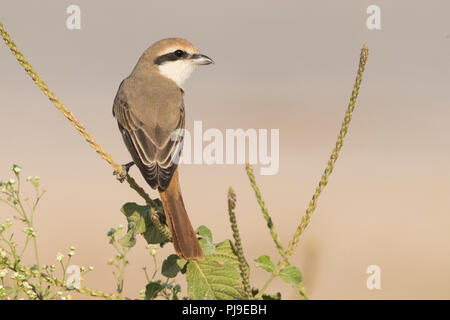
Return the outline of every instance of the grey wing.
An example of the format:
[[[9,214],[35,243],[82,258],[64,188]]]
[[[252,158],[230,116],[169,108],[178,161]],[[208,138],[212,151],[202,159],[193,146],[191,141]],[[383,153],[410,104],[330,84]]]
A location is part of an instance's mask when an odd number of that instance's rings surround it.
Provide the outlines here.
[[[151,130],[134,115],[124,94],[120,94],[120,87],[119,91],[114,102],[113,113],[116,118],[126,146],[130,153],[134,162],[149,185],[154,189],[158,188],[164,190],[168,187],[171,179],[177,167],[179,158],[183,147],[183,138],[185,121],[184,106],[180,106],[180,114],[176,128],[171,136],[163,137],[156,136],[162,132],[158,130]],[[162,145],[155,141],[165,141]]]

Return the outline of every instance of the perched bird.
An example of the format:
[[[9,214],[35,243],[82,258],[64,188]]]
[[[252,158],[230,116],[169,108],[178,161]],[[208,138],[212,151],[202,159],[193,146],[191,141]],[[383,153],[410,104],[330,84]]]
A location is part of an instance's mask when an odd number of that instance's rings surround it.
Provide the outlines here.
[[[213,63],[212,59],[199,53],[199,50],[188,41],[180,38],[168,38],[156,42],[143,53],[130,75],[121,83],[114,101],[113,114],[116,118],[126,146],[134,161],[124,166],[128,169],[134,162],[149,185],[159,191],[168,225],[172,234],[174,247],[177,254],[184,259],[202,259],[204,255],[190,221],[185,208],[178,179],[177,158],[182,149],[182,136],[185,123],[185,114],[182,85],[198,65],[207,65]]]

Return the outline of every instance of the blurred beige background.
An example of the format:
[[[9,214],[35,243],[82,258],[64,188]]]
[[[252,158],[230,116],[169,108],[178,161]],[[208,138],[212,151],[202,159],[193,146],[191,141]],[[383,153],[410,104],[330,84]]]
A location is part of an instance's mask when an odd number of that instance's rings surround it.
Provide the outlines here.
[[[0,6],[0,19],[16,43],[50,87],[115,159],[122,163],[130,160],[111,113],[112,103],[120,81],[128,75],[142,52],[155,41],[168,36],[186,37],[215,61],[215,66],[198,69],[184,87],[188,129],[195,120],[203,120],[204,128],[280,128],[280,170],[278,175],[256,177],[283,243],[289,241],[304,212],[332,149],[349,99],[361,48],[365,42],[369,47],[370,54],[357,106],[341,156],[315,213],[291,261],[302,269],[307,291],[312,299],[450,299],[450,169],[449,127],[450,77],[450,3],[446,1],[249,1],[241,2],[181,1],[169,4],[153,1],[5,1]],[[37,229],[42,262],[53,263],[57,251],[66,252],[70,245],[76,246],[75,264],[96,266],[86,280],[86,285],[111,292],[115,289],[111,269],[105,262],[114,254],[105,237],[109,228],[127,222],[118,209],[127,201],[143,202],[132,190],[116,182],[108,165],[96,155],[32,82],[2,42],[0,49],[1,136],[0,179],[9,179],[12,162],[20,163],[24,175],[39,175],[47,192],[37,214]],[[237,215],[248,261],[266,253],[279,260],[242,166],[184,165],[181,169],[181,180],[186,205],[194,225],[208,225],[217,242],[231,237],[226,210],[226,190],[233,185],[237,194]],[[124,293],[135,299],[146,283],[142,267],[152,265],[141,238],[131,254]],[[82,8],[82,30],[66,30],[66,7],[75,3]],[[366,7],[377,3],[381,8],[382,30],[370,31],[366,28]],[[381,290],[367,290],[365,269],[372,263],[381,267]],[[281,292],[284,298],[299,299],[295,289],[279,280],[269,287],[269,292]],[[251,279],[254,286],[261,287],[267,276],[266,272],[252,268]],[[0,206],[1,222],[12,213],[4,206]],[[160,259],[173,252],[170,245],[159,251]],[[144,184],[135,167],[130,173]]]

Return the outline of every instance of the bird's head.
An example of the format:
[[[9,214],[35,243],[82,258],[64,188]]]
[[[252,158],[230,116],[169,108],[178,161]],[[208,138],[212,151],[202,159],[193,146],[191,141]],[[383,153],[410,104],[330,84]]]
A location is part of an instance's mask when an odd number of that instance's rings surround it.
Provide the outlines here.
[[[213,63],[213,60],[205,55],[200,54],[199,50],[188,41],[180,38],[167,38],[154,43],[144,54],[145,60],[149,61],[152,65],[152,69],[158,72],[162,75],[176,82],[180,88],[186,80],[192,73],[196,66],[201,65],[207,65]]]

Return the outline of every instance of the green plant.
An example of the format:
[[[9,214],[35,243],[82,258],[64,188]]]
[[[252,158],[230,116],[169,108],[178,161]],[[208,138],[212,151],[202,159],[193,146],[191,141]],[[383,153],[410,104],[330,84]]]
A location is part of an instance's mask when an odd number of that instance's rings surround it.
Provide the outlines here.
[[[234,241],[228,240],[217,243],[213,242],[212,232],[203,225],[197,230],[206,258],[200,261],[186,261],[173,254],[163,262],[161,273],[166,277],[166,281],[156,280],[155,275],[158,268],[155,260],[155,270],[153,277],[149,277],[145,268],[148,284],[142,294],[147,300],[162,297],[168,299],[177,299],[180,288],[173,280],[178,273],[185,274],[188,284],[188,297],[195,299],[281,299],[279,294],[271,295],[265,293],[271,282],[277,277],[295,286],[303,297],[308,298],[302,282],[302,274],[298,268],[290,264],[289,259],[297,246],[300,237],[308,225],[317,205],[318,200],[329,179],[339,155],[351,120],[368,55],[368,49],[365,45],[361,51],[358,71],[349,104],[335,146],[322,176],[304,215],[286,249],[281,243],[272,220],[262,198],[251,167],[247,164],[246,171],[272,238],[282,259],[276,265],[268,255],[262,255],[255,260],[255,265],[270,273],[269,280],[259,289],[255,289],[250,286],[249,269],[240,238],[235,214],[236,196],[230,187],[228,195],[228,209]],[[35,83],[63,114],[96,152],[112,166],[116,175],[125,178],[131,188],[135,190],[144,200],[147,205],[143,206],[133,203],[128,203],[121,207],[128,223],[127,233],[116,239],[116,229],[111,229],[108,236],[117,253],[116,257],[109,261],[115,268],[114,274],[117,284],[118,296],[105,294],[100,295],[106,298],[121,298],[127,262],[126,255],[135,244],[138,236],[142,235],[149,245],[163,245],[171,240],[171,236],[162,218],[164,213],[159,199],[151,199],[145,191],[94,139],[67,108],[48,87],[18,49],[0,22],[0,33],[5,42]],[[34,208],[30,219],[22,217],[23,221],[27,226],[27,241],[33,239],[37,265],[29,269],[40,275],[40,267],[32,222]],[[10,239],[6,241],[10,247],[4,265],[11,268],[20,262]],[[36,275],[38,281],[30,285],[36,298],[44,298],[42,287],[43,277]],[[25,214],[18,199],[11,196],[3,201],[16,210],[18,205],[20,214]],[[15,189],[11,189],[15,182],[11,181],[4,184],[6,192],[14,194]],[[61,285],[61,280],[53,281],[57,286]],[[0,294],[4,291],[6,287],[1,287]],[[60,264],[64,271],[65,265]],[[64,287],[64,275],[62,281]],[[40,199],[38,195],[36,202]]]
[[[76,292],[95,297],[101,297],[107,299],[125,299],[123,292],[126,268],[129,263],[127,255],[136,242],[136,236],[142,232],[148,241],[158,243],[163,243],[168,240],[163,235],[159,235],[158,230],[148,217],[148,209],[134,204],[127,204],[123,206],[122,211],[128,219],[128,229],[126,233],[122,224],[115,228],[111,228],[107,233],[108,239],[116,254],[107,263],[113,267],[113,275],[117,285],[117,294],[110,294],[83,286],[82,282],[86,275],[94,270],[92,266],[87,267],[72,265],[79,268],[80,274],[75,277],[70,277],[69,270],[76,252],[75,247],[70,246],[65,254],[57,252],[54,264],[41,265],[37,243],[37,233],[34,228],[35,214],[39,203],[45,191],[41,189],[39,177],[29,177],[25,180],[33,187],[34,197],[22,198],[21,167],[14,163],[12,170],[14,177],[4,182],[0,182],[0,201],[10,208],[13,213],[12,218],[20,222],[24,225],[23,231],[24,239],[17,238],[11,218],[7,218],[4,223],[0,225],[0,299],[59,299],[63,300],[71,299],[71,292]],[[152,299],[159,297],[167,299],[177,299],[182,287],[173,281],[172,256],[165,260],[162,266],[162,275],[167,279],[164,281],[156,279],[159,268],[156,258],[157,252],[155,244],[146,246],[154,263],[154,271],[152,277],[148,277],[147,268],[143,269],[149,283],[144,291],[143,298]],[[34,253],[34,261],[30,264],[24,264],[23,255],[31,248]],[[145,215],[138,211],[147,210]],[[149,223],[145,227],[140,223]],[[23,242],[23,246],[18,245]]]
[[[12,171],[15,177],[0,183],[0,201],[12,209],[14,219],[20,222],[24,226],[23,233],[25,237],[23,247],[18,246],[19,240],[14,232],[12,220],[8,217],[0,227],[0,299],[71,299],[70,290],[93,296],[98,296],[110,299],[116,299],[121,297],[85,287],[73,285],[67,278],[67,270],[75,253],[75,247],[70,247],[66,255],[59,252],[56,255],[56,263],[41,265],[37,243],[37,233],[34,227],[36,209],[45,191],[41,189],[39,177],[29,177],[25,180],[32,186],[34,193],[34,198],[25,198],[21,197],[22,186],[20,174],[21,167],[13,164]],[[31,248],[34,253],[34,263],[27,265],[23,261],[23,255]],[[93,267],[82,267],[80,269],[80,278],[84,277],[88,272],[92,271]]]

